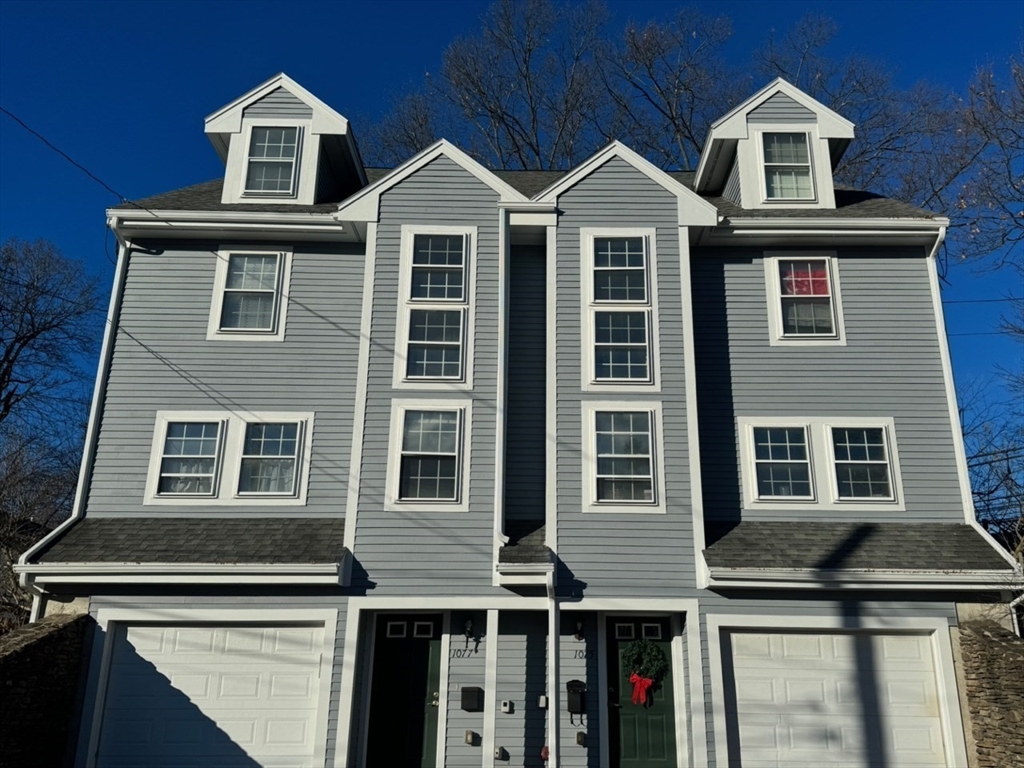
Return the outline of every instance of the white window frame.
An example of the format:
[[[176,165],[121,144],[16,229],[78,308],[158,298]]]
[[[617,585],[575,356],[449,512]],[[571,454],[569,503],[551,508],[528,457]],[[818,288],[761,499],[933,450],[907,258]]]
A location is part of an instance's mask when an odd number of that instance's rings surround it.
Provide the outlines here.
[[[437,390],[472,390],[473,372],[473,360],[477,249],[477,226],[465,226],[403,225],[401,229],[401,248],[399,271],[394,367],[392,385],[396,389]],[[461,311],[460,373],[459,377],[407,377],[409,338],[412,311]],[[462,236],[465,244],[463,262],[463,296],[461,300],[433,299],[412,299],[413,252],[415,235],[433,235]]]
[[[839,275],[839,260],[834,251],[769,251],[764,254],[764,263],[769,335],[769,345],[774,346],[846,346],[845,325]],[[782,304],[782,287],[779,273],[780,263],[787,261],[825,261],[828,277],[833,319],[833,334],[815,334],[789,335],[785,334]]]
[[[664,464],[662,405],[659,401],[582,401],[582,433],[583,437],[582,464],[582,508],[584,512],[597,513],[662,514],[666,513]],[[601,412],[638,412],[645,411],[650,414],[652,478],[652,502],[597,501],[597,468],[596,413]]]
[[[747,440],[748,449],[751,453],[752,471],[752,489],[753,497],[760,501],[770,501],[774,502],[785,501],[814,502],[816,498],[815,494],[814,465],[810,424],[779,425],[773,426],[761,424],[747,424],[748,435]],[[798,463],[793,461],[767,460],[758,460],[756,453],[756,429],[800,429],[804,436],[804,445],[807,457],[805,462],[807,466],[810,486],[810,492],[808,496],[787,496],[779,495],[761,496],[757,479],[757,469],[759,464]]]
[[[144,505],[173,506],[301,506],[306,504],[311,459],[314,412],[301,412],[261,411],[257,412],[205,411],[158,411],[155,420],[144,500]],[[214,493],[210,495],[162,495],[157,492],[168,424],[179,422],[218,422],[222,424],[219,436],[220,446],[214,481]],[[253,423],[295,423],[299,425],[297,463],[293,494],[240,492],[238,490],[245,437],[246,426]]]
[[[285,337],[287,310],[290,297],[290,285],[293,250],[289,247],[271,249],[241,245],[223,246],[216,253],[216,260],[214,281],[206,339],[212,341],[282,342]],[[267,256],[275,256],[279,259],[273,322],[272,328],[266,330],[250,329],[220,328],[231,256],[246,256],[244,255]]]
[[[895,424],[892,417],[812,417],[799,415],[791,417],[738,417],[737,432],[740,442],[739,447],[743,508],[747,510],[826,511],[905,511],[905,506]],[[754,427],[803,427],[808,440],[812,497],[759,497],[757,485],[754,437]],[[887,454],[890,484],[892,495],[888,498],[840,498],[836,475],[832,435],[832,428],[873,428],[882,430]]]
[[[424,511],[467,512],[469,507],[470,473],[468,463],[470,455],[472,415],[472,401],[464,399],[408,400],[396,399],[392,401],[390,437],[384,507],[385,511]],[[457,461],[458,475],[456,483],[457,498],[453,500],[400,499],[402,450],[405,415],[407,411],[453,411],[459,413],[459,428]]]
[[[270,201],[285,199],[292,199],[297,198],[303,153],[303,140],[305,131],[302,126],[293,124],[271,124],[255,122],[247,127],[244,156],[244,166],[241,178],[241,197],[259,200],[264,199]],[[294,130],[296,134],[296,147],[292,165],[291,182],[290,189],[286,191],[267,191],[251,190],[247,188],[247,180],[250,164],[254,159],[258,162],[274,159],[254,158],[250,157],[255,131],[260,130]]]
[[[755,132],[756,145],[759,164],[758,170],[760,181],[761,198],[764,205],[771,206],[778,204],[798,204],[806,205],[818,203],[818,185],[816,176],[815,151],[816,132],[806,128],[802,130],[798,124],[791,124],[788,129],[779,127],[766,128]],[[777,134],[801,134],[805,135],[808,158],[807,166],[811,185],[811,193],[810,197],[786,198],[769,197],[766,177],[768,166],[764,150],[764,141],[767,136]],[[796,163],[776,163],[775,165],[796,166]]]
[[[228,147],[223,190],[221,202],[227,204],[254,204],[267,203],[287,205],[309,205],[315,202],[317,174],[317,163],[320,152],[321,137],[313,128],[313,118],[261,117],[242,117],[237,127],[232,130]],[[245,189],[248,169],[248,158],[253,132],[255,127],[264,128],[297,128],[299,132],[299,143],[293,189],[291,194],[247,193]]]
[[[581,322],[582,340],[581,387],[583,391],[660,392],[660,358],[656,234],[655,228],[588,227],[580,229],[581,269]],[[643,312],[646,318],[648,365],[648,377],[644,379],[597,379],[596,372],[597,317],[598,312]],[[596,299],[594,288],[596,267],[595,258],[595,240],[599,238],[621,238],[640,237],[644,240],[646,291],[646,301],[609,301]]]

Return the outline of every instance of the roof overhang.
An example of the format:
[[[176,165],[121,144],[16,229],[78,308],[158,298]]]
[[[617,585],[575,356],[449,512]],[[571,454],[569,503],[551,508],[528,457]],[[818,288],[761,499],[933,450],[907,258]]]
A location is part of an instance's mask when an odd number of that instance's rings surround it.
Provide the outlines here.
[[[929,219],[819,218],[779,218],[752,217],[748,218],[727,218],[716,228],[703,230],[699,245],[722,246],[744,244],[797,246],[795,245],[853,245],[867,243],[874,245],[914,245],[933,248],[937,239],[943,235],[950,221],[942,216]]]
[[[345,586],[343,577],[347,570],[344,566],[349,554],[345,550],[339,563],[128,563],[103,562],[18,564],[13,567],[26,588],[44,589],[49,586],[91,584],[190,584],[255,585],[324,585]]]
[[[915,570],[837,570],[766,568],[728,568],[711,566],[709,570],[710,575],[709,588],[747,589],[751,588],[804,589],[821,589],[854,588],[876,590],[1003,590],[1011,588],[1014,581],[1014,572],[1010,570],[921,571]]]
[[[614,158],[621,159],[675,196],[678,202],[679,226],[714,227],[720,218],[717,208],[655,166],[630,148],[618,141],[613,141],[560,178],[550,186],[533,197],[535,202],[556,204],[559,196]]]
[[[447,158],[489,187],[499,196],[499,203],[528,203],[528,199],[464,152],[446,140],[441,139],[408,160],[374,183],[364,188],[340,203],[337,211],[332,215],[340,222],[354,222],[365,223],[378,221],[380,198],[382,194],[431,162],[441,157]]]
[[[335,219],[331,213],[297,213],[229,211],[136,210],[119,208],[107,210],[107,223],[122,242],[127,239],[150,238],[171,239],[204,237],[243,240],[265,240],[269,237],[291,240],[361,242],[358,230]]]

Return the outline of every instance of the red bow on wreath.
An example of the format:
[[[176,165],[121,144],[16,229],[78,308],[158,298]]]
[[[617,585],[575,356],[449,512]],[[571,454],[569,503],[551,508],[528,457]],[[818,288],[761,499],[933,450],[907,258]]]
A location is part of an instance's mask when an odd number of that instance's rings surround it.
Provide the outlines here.
[[[653,684],[653,678],[642,677],[634,671],[629,678],[629,682],[633,684],[632,703],[637,704],[645,704],[647,700],[647,691]]]

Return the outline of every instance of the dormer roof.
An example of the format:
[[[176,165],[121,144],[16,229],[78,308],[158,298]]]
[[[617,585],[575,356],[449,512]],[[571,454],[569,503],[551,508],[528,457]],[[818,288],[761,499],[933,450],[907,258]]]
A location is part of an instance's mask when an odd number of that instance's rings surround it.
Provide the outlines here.
[[[722,188],[733,162],[738,141],[750,138],[750,126],[759,124],[816,124],[817,137],[828,141],[831,166],[834,168],[854,136],[854,124],[782,78],[777,78],[712,124],[702,152],[695,179],[695,190],[700,193],[714,193]]]

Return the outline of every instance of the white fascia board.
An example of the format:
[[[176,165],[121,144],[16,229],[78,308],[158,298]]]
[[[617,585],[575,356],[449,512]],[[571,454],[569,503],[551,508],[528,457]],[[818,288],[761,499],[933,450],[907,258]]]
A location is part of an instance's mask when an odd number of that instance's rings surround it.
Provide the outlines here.
[[[164,583],[190,584],[323,584],[340,585],[341,563],[256,564],[180,563],[44,563],[15,566],[15,570],[40,587],[61,584]]]
[[[789,218],[729,218],[728,222],[717,227],[703,230],[700,245],[731,245],[737,242],[757,242],[767,245],[794,245],[807,240],[819,245],[826,240],[831,246],[869,241],[877,245],[904,244],[932,246],[937,235],[948,223],[948,219],[938,217],[931,219],[850,219],[828,218],[809,219]]]
[[[867,589],[902,590],[986,590],[1001,589],[1016,577],[1011,570],[987,571],[970,570],[958,571],[873,570],[851,570],[824,572],[814,569],[783,569],[731,568],[711,567],[709,588],[777,588],[800,589],[833,589],[837,587],[859,587]]]
[[[499,563],[495,566],[499,572],[508,574],[523,573],[532,573],[543,574],[554,571],[554,565],[550,560],[543,563]]]
[[[339,221],[362,222],[377,222],[379,215],[379,200],[381,194],[439,157],[445,156],[489,187],[499,195],[500,203],[528,203],[527,198],[450,142],[441,139],[408,160],[374,183],[362,189],[341,203],[333,216]]]
[[[544,586],[549,578],[549,573],[511,573],[499,571],[497,581],[499,586],[507,587],[510,586]]]
[[[227,211],[164,211],[160,210],[128,212],[123,209],[107,210],[108,224],[120,237],[156,237],[173,238],[199,235],[230,234],[258,236],[262,234],[273,233],[290,238],[308,237],[322,239],[359,240],[355,230],[334,219],[330,213],[310,213],[306,212],[286,213]]]
[[[237,133],[241,131],[242,112],[245,108],[279,87],[284,88],[309,106],[313,111],[311,131],[315,134],[326,134],[343,135],[349,132],[348,120],[284,73],[279,73],[205,118],[205,130],[206,134]]]
[[[555,204],[560,195],[605,164],[614,157],[618,157],[677,197],[679,224],[689,226],[715,226],[721,218],[715,206],[684,186],[624,144],[616,140],[603,148],[534,197],[534,201]]]

